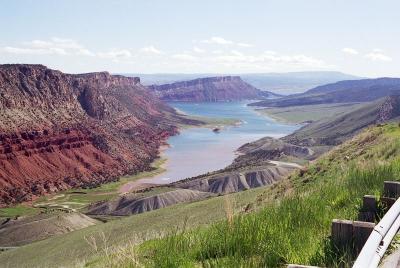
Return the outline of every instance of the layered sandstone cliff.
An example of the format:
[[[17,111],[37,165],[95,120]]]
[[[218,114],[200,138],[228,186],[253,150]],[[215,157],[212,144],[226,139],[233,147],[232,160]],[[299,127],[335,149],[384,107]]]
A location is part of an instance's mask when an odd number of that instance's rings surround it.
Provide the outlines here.
[[[195,80],[177,82],[169,84],[148,86],[153,91],[162,99],[168,101],[202,102],[232,101],[250,99],[260,99],[264,98],[266,93],[264,93],[242,80],[239,76],[222,76],[220,77],[213,77],[194,79]]]
[[[140,84],[139,78],[131,78],[111,75],[105,72],[74,75],[52,70],[40,65],[0,65],[0,206],[28,200],[43,194],[73,187],[89,187],[117,179],[121,175],[145,170],[157,155],[159,147],[168,136],[177,133],[175,122],[182,121],[173,109],[163,103]]]

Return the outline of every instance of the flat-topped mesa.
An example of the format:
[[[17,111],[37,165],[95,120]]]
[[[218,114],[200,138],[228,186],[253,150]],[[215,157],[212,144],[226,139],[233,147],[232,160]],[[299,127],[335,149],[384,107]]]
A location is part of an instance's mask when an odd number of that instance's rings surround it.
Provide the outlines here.
[[[106,72],[83,74],[65,74],[59,71],[49,69],[42,65],[0,65],[0,207],[9,204],[29,200],[43,194],[73,187],[89,187],[114,180],[123,175],[148,169],[151,162],[157,156],[159,147],[168,136],[177,133],[176,123],[182,122],[182,118],[177,115],[173,109],[162,102],[140,84],[140,79],[111,75]]]
[[[92,73],[88,73],[82,74],[72,75],[74,79],[78,80],[82,80],[96,87],[100,87],[121,86],[135,86],[140,84],[140,78],[138,77],[127,77],[119,75],[112,75],[107,72],[96,72]]]
[[[239,76],[221,76],[217,77],[213,77],[199,78],[193,80],[174,82],[174,83],[159,85],[152,85],[148,88],[153,89],[159,91],[165,90],[169,90],[173,88],[181,88],[194,86],[201,85],[207,83],[226,82],[230,82],[234,81],[239,82],[243,82]]]
[[[229,101],[252,99],[261,99],[262,97],[261,91],[245,82],[238,76],[221,76],[219,77],[214,77],[200,78],[188,81],[183,81],[161,85],[153,85],[148,87],[158,96],[163,100],[170,101],[204,102]]]

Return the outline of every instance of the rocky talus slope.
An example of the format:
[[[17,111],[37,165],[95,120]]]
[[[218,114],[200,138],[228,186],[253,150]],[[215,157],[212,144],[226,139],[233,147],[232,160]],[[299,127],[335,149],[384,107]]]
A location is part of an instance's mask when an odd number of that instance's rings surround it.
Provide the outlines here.
[[[177,133],[175,123],[185,121],[174,110],[160,101],[141,85],[139,78],[131,78],[111,75],[105,72],[74,75],[52,70],[40,65],[0,65],[0,206],[28,200],[43,194],[73,187],[89,187],[115,180],[122,175],[147,169],[151,161],[157,156],[159,147],[168,136]]]
[[[184,81],[161,85],[153,85],[148,87],[158,96],[163,100],[170,101],[201,102],[235,101],[237,100],[254,99],[262,99],[269,94],[274,95],[273,93],[259,90],[244,81],[238,76],[223,76],[217,77],[200,78],[188,81]]]

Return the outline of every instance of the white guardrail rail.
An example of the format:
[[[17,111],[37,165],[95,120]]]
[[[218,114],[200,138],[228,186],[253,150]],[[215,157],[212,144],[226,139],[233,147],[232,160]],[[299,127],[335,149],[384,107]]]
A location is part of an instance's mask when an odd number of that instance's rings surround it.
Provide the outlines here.
[[[381,221],[377,224],[366,242],[357,258],[356,262],[354,263],[353,268],[376,268],[379,264],[387,249],[394,237],[397,233],[400,227],[400,197],[396,201],[384,216]]]

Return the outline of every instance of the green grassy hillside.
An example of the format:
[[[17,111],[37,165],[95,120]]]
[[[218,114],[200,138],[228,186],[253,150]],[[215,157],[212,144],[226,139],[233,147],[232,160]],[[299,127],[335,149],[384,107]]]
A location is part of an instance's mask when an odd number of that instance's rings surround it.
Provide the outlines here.
[[[389,96],[364,105],[352,111],[319,120],[307,125],[291,134],[283,138],[284,141],[296,144],[312,146],[319,145],[330,145],[330,146],[339,144],[358,133],[363,129],[368,126],[375,124],[398,119],[400,115],[400,96]]]
[[[311,121],[315,121],[335,116],[349,112],[358,108],[364,104],[356,103],[348,103],[342,104],[330,104],[308,105],[301,106],[281,107],[274,107],[268,108],[258,109],[260,112],[269,116],[278,121],[285,123],[291,123],[298,124]]]
[[[222,196],[188,204],[182,204],[129,217],[122,218],[37,242],[6,252],[0,253],[0,266],[9,267],[135,267],[139,266],[154,267],[266,267],[279,267],[287,263],[297,263],[324,266],[349,265],[350,261],[344,256],[337,256],[327,242],[330,231],[330,223],[333,218],[355,219],[364,194],[380,194],[384,180],[397,180],[400,176],[400,127],[396,124],[389,124],[384,126],[369,128],[359,135],[313,162],[305,169],[270,187],[254,189],[226,196]]]
[[[323,156],[306,169],[267,189],[256,198],[254,205],[262,202],[265,207],[259,212],[234,214],[228,209],[226,219],[208,226],[190,230],[177,230],[164,238],[147,241],[139,246],[127,246],[87,264],[97,266],[133,267],[139,265],[154,267],[278,267],[288,263],[297,263],[324,266],[349,266],[351,261],[344,256],[337,256],[328,242],[331,220],[335,218],[355,219],[364,194],[380,194],[384,180],[398,180],[400,173],[400,128],[396,123],[384,126],[369,128],[359,135]]]
[[[206,225],[225,218],[226,212],[225,213],[228,200],[233,212],[243,211],[249,203],[254,203],[259,194],[263,192],[265,188],[258,188],[234,194],[207,199],[199,202],[181,204],[137,215],[126,217],[115,218],[106,223],[100,224],[66,234],[55,236],[51,238],[24,246],[17,249],[4,252],[0,252],[0,267],[82,267],[82,265],[107,253],[108,254],[114,249],[124,248],[128,245],[136,245],[144,240],[150,239],[161,236],[185,225],[188,228],[194,228],[202,225]],[[103,267],[108,265],[102,264]]]

